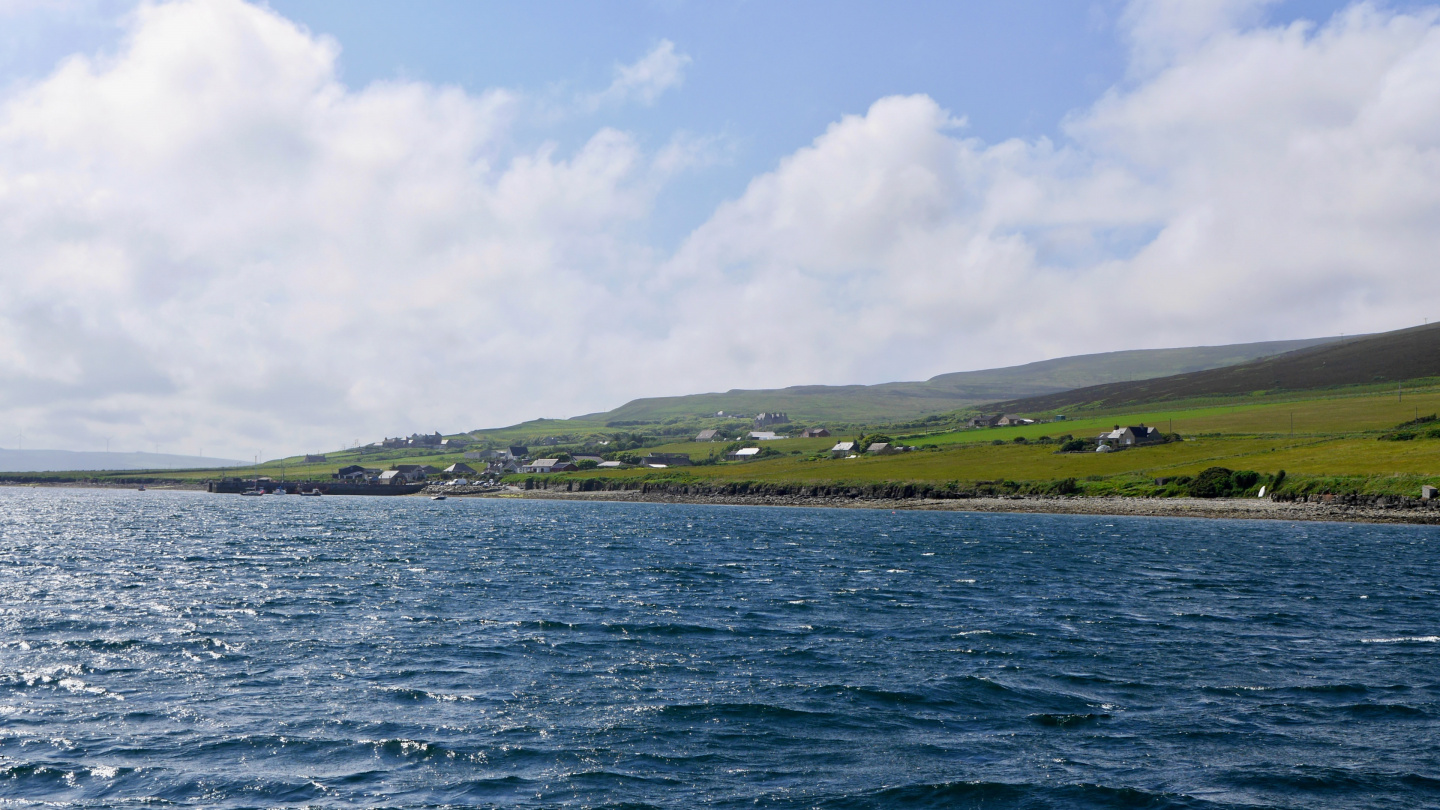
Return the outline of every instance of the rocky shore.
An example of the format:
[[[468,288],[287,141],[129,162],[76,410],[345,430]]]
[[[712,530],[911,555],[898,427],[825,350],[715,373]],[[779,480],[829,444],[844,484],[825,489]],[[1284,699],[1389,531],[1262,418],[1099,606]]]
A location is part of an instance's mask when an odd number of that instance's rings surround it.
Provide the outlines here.
[[[484,497],[504,497],[543,500],[606,501],[877,509],[1135,516],[1421,524],[1440,525],[1440,502],[1406,498],[1340,498],[1288,501],[1253,498],[1212,499],[1057,496],[1027,496],[944,498],[865,498],[840,496],[692,493],[658,490],[573,491],[508,487],[501,491],[474,494]]]

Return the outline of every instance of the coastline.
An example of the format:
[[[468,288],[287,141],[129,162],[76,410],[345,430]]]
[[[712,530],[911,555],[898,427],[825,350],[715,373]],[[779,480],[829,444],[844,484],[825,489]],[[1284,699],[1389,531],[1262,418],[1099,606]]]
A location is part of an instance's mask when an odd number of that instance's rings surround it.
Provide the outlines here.
[[[934,511],[1087,515],[1249,520],[1307,521],[1421,525],[1440,525],[1440,506],[1393,505],[1385,506],[1331,502],[1275,501],[1257,498],[1228,498],[1210,499],[1018,495],[1005,497],[929,498],[876,498],[839,496],[696,493],[635,489],[584,491],[506,487],[501,491],[488,487],[430,487],[408,497],[426,497],[440,493],[455,498],[494,498],[591,502],[614,502],[869,509],[899,511]],[[0,480],[0,486],[23,488],[136,489],[138,484],[106,482],[14,482]],[[205,491],[204,484],[171,483],[146,485],[147,489]]]
[[[1360,506],[1346,504],[1275,501],[1257,498],[1235,498],[1225,499],[1040,496],[982,497],[947,499],[914,498],[902,499],[764,495],[684,494],[630,490],[576,492],[512,487],[502,493],[470,493],[447,491],[451,496],[542,500],[597,501],[875,509],[898,511],[937,511],[1166,517],[1221,519],[1344,522],[1387,524],[1440,525],[1440,509]]]

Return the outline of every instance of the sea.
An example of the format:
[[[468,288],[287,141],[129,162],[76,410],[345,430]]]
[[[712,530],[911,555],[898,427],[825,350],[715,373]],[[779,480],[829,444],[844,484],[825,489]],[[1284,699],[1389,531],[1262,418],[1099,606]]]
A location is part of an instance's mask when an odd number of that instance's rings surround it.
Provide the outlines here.
[[[1440,530],[1431,526],[471,499],[233,496],[190,492],[0,488],[0,807],[793,808],[1440,808]]]

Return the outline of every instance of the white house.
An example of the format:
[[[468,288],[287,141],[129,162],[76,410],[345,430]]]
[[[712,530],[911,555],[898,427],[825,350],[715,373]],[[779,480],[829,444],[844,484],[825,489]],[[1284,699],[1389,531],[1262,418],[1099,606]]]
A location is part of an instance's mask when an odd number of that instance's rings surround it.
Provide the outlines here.
[[[830,450],[832,457],[839,458],[844,458],[854,453],[856,448],[856,443],[852,441],[842,441],[835,444]]]

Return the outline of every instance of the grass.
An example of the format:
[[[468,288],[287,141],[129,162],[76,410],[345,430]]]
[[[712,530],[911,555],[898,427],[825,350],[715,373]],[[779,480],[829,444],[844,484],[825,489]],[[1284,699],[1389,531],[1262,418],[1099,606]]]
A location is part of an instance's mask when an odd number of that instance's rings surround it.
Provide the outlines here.
[[[553,481],[595,480],[794,483],[970,482],[1001,481],[1041,483],[1077,479],[1085,492],[1154,493],[1154,479],[1193,475],[1212,465],[1271,474],[1286,470],[1292,487],[1345,487],[1344,491],[1416,495],[1420,483],[1440,479],[1440,439],[1422,437],[1409,441],[1376,441],[1379,435],[1416,416],[1440,412],[1440,389],[1415,390],[1398,399],[1393,392],[1358,386],[1303,398],[1267,395],[1230,398],[1218,401],[1178,403],[1176,407],[1118,410],[1057,423],[907,435],[889,432],[897,441],[924,449],[894,456],[831,460],[826,452],[835,442],[855,438],[847,432],[821,439],[791,439],[743,444],[771,448],[783,455],[745,463],[723,462],[705,466],[613,471],[591,470],[545,477]],[[329,453],[325,463],[304,463],[300,457],[268,462],[255,467],[214,470],[53,473],[28,477],[32,480],[197,481],[229,476],[327,480],[338,467],[354,464],[383,469],[402,463],[428,464],[440,468],[464,459],[462,453],[415,450],[347,451]],[[1108,453],[1055,454],[1056,445],[1036,443],[1041,436],[1094,436],[1116,424],[1143,423],[1183,434],[1185,441]],[[545,436],[605,432],[592,422],[581,432],[573,421],[541,420],[488,434],[495,443],[531,443]],[[731,442],[703,443],[677,440],[628,452],[687,453],[696,461],[721,454]]]

